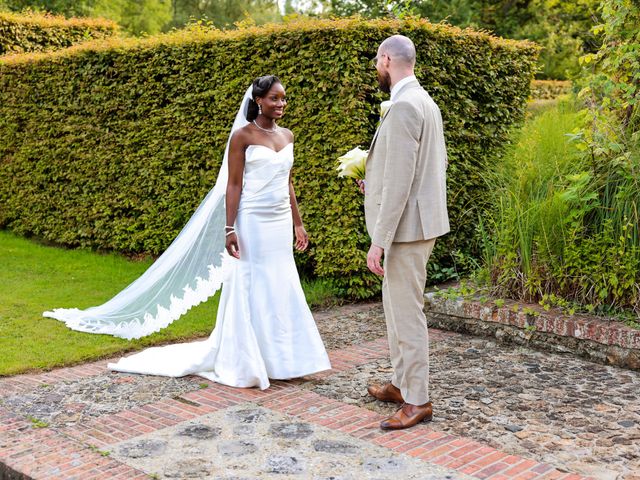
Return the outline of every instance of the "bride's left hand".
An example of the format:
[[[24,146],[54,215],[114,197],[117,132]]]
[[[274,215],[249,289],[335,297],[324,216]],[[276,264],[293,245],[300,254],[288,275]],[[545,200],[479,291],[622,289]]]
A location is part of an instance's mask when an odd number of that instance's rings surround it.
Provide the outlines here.
[[[300,225],[295,227],[295,238],[296,236],[295,247],[297,251],[303,251],[307,249],[309,242],[309,238],[304,226]]]

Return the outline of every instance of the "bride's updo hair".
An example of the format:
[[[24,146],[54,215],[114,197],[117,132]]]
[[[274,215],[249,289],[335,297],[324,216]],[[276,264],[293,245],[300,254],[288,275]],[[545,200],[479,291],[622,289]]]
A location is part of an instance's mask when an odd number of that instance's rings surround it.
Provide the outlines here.
[[[247,121],[251,122],[257,118],[259,113],[259,108],[256,102],[256,97],[263,97],[267,94],[274,84],[281,83],[278,77],[274,75],[266,75],[255,79],[252,84],[252,97],[249,101],[246,117]]]

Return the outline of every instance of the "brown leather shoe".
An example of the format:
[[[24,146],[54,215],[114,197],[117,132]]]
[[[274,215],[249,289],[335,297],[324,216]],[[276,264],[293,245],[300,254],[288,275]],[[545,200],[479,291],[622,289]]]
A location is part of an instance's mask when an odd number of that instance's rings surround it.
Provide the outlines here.
[[[372,385],[367,388],[369,394],[381,401],[388,402],[405,403],[400,390],[391,383],[389,383],[381,386],[379,385]]]
[[[432,402],[427,403],[419,406],[405,403],[403,405],[394,415],[382,421],[380,424],[381,429],[386,430],[398,430],[412,427],[424,420],[428,421],[432,421]]]

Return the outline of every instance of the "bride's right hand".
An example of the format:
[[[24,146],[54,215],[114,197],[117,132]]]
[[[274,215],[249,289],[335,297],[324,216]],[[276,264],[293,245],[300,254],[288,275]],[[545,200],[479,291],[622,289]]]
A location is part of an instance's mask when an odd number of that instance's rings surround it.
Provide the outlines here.
[[[237,259],[241,258],[239,250],[238,239],[236,233],[230,233],[226,238],[226,249],[229,254],[230,255]]]

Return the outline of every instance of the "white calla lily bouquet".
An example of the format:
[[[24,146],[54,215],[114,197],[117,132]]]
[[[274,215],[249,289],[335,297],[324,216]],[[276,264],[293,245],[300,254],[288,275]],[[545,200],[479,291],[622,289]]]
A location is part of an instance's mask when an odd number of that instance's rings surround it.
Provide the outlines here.
[[[368,154],[368,151],[357,147],[356,147],[337,159],[340,163],[337,168],[339,177],[350,177],[359,180],[363,180],[365,177],[365,165]]]

